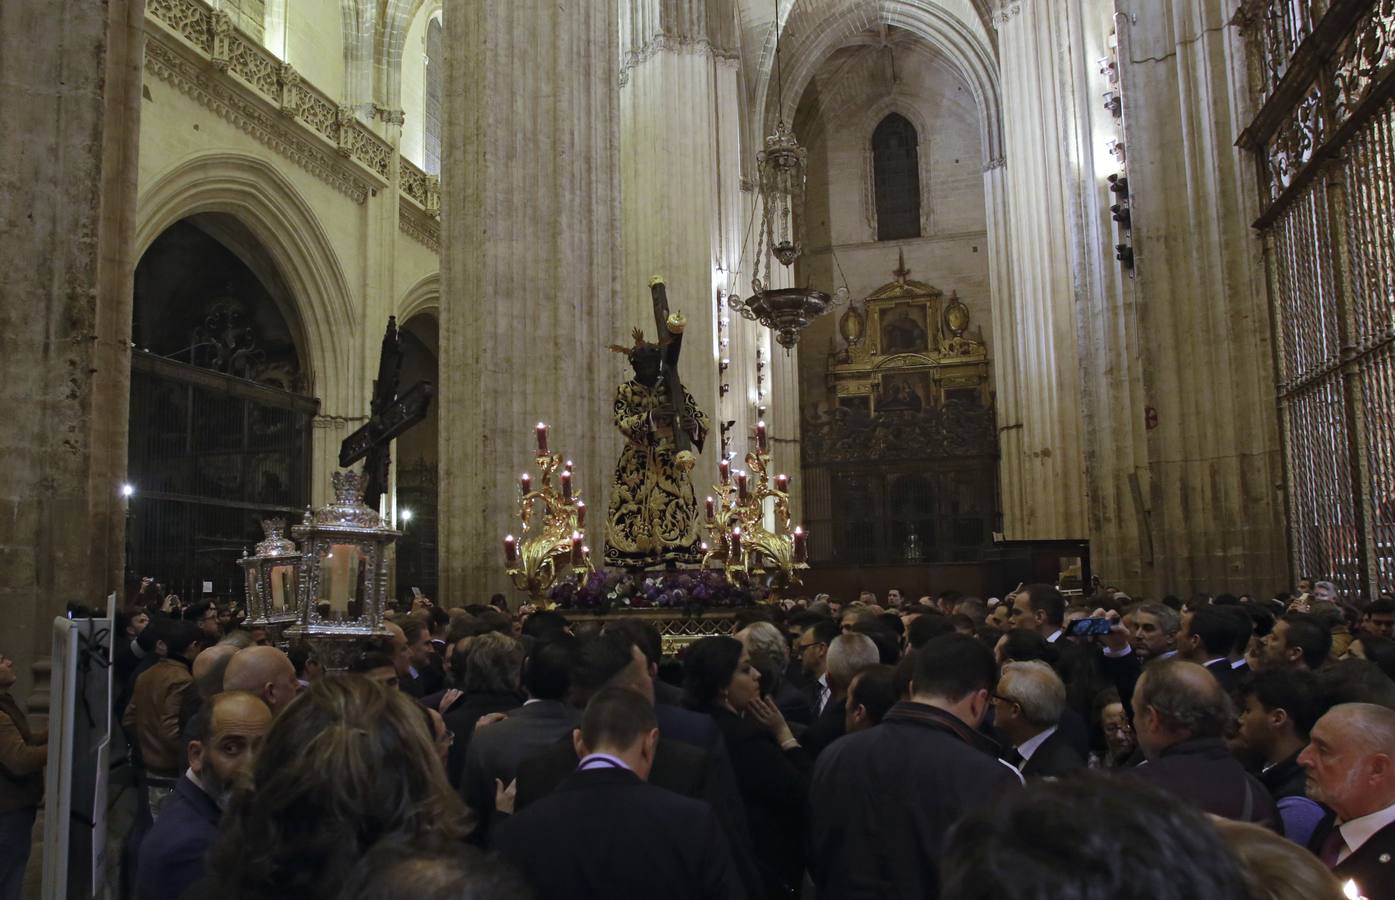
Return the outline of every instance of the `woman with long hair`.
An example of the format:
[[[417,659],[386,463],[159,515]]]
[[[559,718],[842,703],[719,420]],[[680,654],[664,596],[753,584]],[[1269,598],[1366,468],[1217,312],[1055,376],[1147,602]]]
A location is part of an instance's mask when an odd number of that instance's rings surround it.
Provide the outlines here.
[[[769,897],[798,897],[802,879],[805,814],[812,760],[793,735],[774,701],[760,696],[760,677],[741,641],[731,637],[706,637],[694,643],[684,656],[685,706],[712,716],[722,732],[748,816],[754,853]]]
[[[461,843],[468,831],[466,810],[449,784],[419,708],[400,691],[383,687],[360,675],[339,675],[315,681],[277,717],[259,754],[249,783],[237,791],[224,817],[219,838],[211,852],[209,878],[201,894],[217,898],[323,900],[336,898],[359,858],[382,840],[397,840],[419,847]]]

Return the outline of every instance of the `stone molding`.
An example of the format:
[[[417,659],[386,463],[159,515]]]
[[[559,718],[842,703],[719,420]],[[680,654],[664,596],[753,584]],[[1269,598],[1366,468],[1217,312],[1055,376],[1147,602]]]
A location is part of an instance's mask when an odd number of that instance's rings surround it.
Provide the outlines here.
[[[203,0],[149,0],[146,19],[159,27],[147,27],[145,58],[149,71],[362,206],[372,192],[392,182],[392,159],[397,158],[402,190],[429,218],[439,217],[439,178],[427,175],[395,152],[394,148],[361,122],[350,107],[340,106],[308,82],[290,64],[280,61],[254,38],[240,31],[225,12],[210,8]],[[404,232],[439,252],[439,227],[420,222],[408,227],[404,219]],[[402,125],[405,113],[375,105],[371,115],[391,125]],[[271,106],[280,115],[272,116],[265,107]]]
[[[440,221],[428,215],[424,212],[416,209],[405,197],[399,201],[399,227],[402,232],[436,254],[440,255]]]
[[[182,58],[179,53],[157,40],[146,42],[145,62],[147,71],[176,88],[233,125],[336,189],[359,205],[364,204],[373,185],[347,169],[334,152],[318,146],[298,133],[304,128],[286,128],[285,119],[267,113],[242,94],[223,76],[208,77],[207,71]]]
[[[983,168],[983,172],[987,173],[1006,166],[1006,160],[1005,156],[998,156],[988,161]]]
[[[739,65],[740,58],[738,53],[717,47],[709,40],[705,38],[676,37],[661,33],[653,36],[638,49],[627,52],[621,62],[618,80],[620,87],[628,85],[630,71],[640,66],[654,56],[662,52],[699,54],[709,56],[718,62],[735,67]]]

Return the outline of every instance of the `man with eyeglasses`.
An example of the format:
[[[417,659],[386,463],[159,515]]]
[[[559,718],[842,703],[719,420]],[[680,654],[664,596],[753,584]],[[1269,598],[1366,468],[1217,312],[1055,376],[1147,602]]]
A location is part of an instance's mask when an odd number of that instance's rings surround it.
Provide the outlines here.
[[[827,675],[827,656],[829,645],[840,634],[837,620],[825,619],[817,622],[806,628],[794,645],[795,654],[805,675],[810,679],[809,695],[810,707],[816,719],[821,713],[833,694]]]

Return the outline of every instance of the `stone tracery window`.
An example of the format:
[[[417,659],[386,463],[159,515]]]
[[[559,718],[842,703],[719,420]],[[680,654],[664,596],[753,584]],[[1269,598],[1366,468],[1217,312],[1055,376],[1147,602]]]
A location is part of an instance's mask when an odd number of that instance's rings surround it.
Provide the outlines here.
[[[424,125],[424,169],[428,174],[439,175],[441,167],[441,140],[442,94],[444,73],[443,30],[440,17],[433,17],[427,26],[425,88],[423,121]]]
[[[918,136],[912,123],[898,113],[890,113],[877,125],[872,137],[874,192],[878,241],[921,237],[921,213],[918,147]]]

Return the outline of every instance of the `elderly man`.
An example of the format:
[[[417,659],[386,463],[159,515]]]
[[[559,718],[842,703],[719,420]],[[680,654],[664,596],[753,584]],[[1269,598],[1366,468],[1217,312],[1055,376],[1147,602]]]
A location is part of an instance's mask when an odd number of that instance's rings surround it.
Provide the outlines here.
[[[260,699],[245,691],[230,691],[213,696],[191,722],[188,747],[189,769],[176,782],[173,793],[165,804],[162,813],[142,843],[136,875],[135,895],[140,900],[158,900],[181,897],[204,873],[204,857],[218,834],[219,822],[236,782],[250,771],[263,739],[271,726],[272,713]]]
[[[1132,704],[1136,736],[1148,763],[1128,771],[1212,815],[1260,823],[1279,830],[1279,815],[1269,792],[1233,758],[1222,737],[1235,716],[1230,698],[1210,672],[1196,663],[1174,659],[1151,664],[1136,684]]]
[[[801,743],[815,758],[823,749],[846,733],[846,706],[847,690],[858,673],[880,663],[880,655],[874,640],[863,634],[851,633],[839,635],[831,641],[827,656],[827,677],[830,690],[830,700],[802,738]]]
[[[259,697],[275,715],[280,713],[295,697],[300,689],[294,666],[284,652],[274,647],[261,647],[253,646],[239,651],[228,664],[223,679],[223,689],[229,691],[247,691]]]
[[[1299,754],[1298,761],[1307,771],[1308,795],[1332,809],[1332,814],[1318,826],[1309,845],[1340,880],[1355,879],[1361,896],[1373,898],[1395,897],[1395,769],[1395,711],[1374,704],[1352,703],[1335,706],[1313,726],[1310,744]]]
[[[811,723],[812,717],[807,695],[792,684],[785,677],[790,658],[789,647],[780,629],[770,622],[757,621],[738,631],[735,636],[744,644],[753,665],[760,672],[762,692],[774,701],[787,721],[807,726]]]
[[[1130,633],[1129,643],[1131,650],[1141,662],[1171,658],[1177,654],[1177,638],[1181,623],[1178,612],[1162,603],[1146,602],[1137,605],[1126,611],[1124,618]]]
[[[1086,767],[1086,761],[1057,728],[1066,706],[1066,688],[1059,676],[1046,662],[1035,661],[1011,662],[1004,665],[993,698],[994,726],[1013,745],[1006,759],[1027,777],[1059,777]]]

